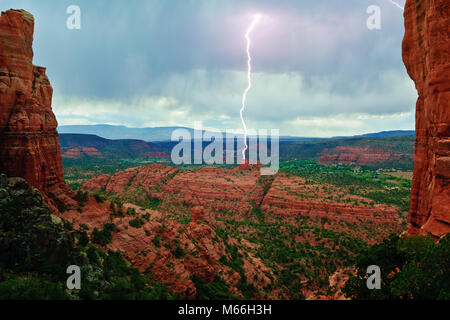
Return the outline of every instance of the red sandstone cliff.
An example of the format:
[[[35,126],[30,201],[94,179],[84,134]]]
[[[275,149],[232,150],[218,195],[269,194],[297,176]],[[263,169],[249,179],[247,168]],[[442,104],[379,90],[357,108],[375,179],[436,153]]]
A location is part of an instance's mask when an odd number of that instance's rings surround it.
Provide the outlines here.
[[[424,234],[429,233],[437,237],[444,235],[450,231],[450,102],[450,2],[446,0],[407,0],[405,10],[405,34],[403,42],[403,59],[410,77],[414,80],[419,96],[416,107],[416,129],[415,162],[410,211],[410,223],[408,234]]]
[[[50,207],[54,210],[56,206],[69,205],[74,201],[69,197],[70,191],[64,183],[63,177],[61,155],[57,131],[56,132],[57,122],[51,108],[53,90],[45,73],[46,69],[32,64],[33,54],[32,46],[34,27],[34,19],[31,14],[23,10],[9,10],[2,13],[0,19],[0,171],[10,176],[17,176],[24,177],[28,183],[43,191],[48,198]]]

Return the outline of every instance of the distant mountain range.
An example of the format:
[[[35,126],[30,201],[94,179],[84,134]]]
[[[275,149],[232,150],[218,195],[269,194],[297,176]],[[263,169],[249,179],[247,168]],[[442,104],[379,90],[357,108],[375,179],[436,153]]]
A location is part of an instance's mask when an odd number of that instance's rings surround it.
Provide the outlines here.
[[[103,138],[112,140],[127,139],[143,140],[148,142],[165,141],[170,141],[171,139],[172,132],[177,129],[187,129],[193,137],[193,133],[194,129],[186,127],[159,127],[137,128],[132,128],[124,126],[118,126],[112,125],[101,124],[97,125],[75,125],[59,126],[57,131],[61,134],[85,134],[96,135]],[[344,137],[346,136],[326,138],[306,137],[284,136],[280,137],[280,141],[295,141],[297,142],[321,140],[329,140],[351,138],[359,137],[364,138],[376,138],[402,136],[415,134],[415,132],[410,130],[397,130],[393,131],[385,131],[354,136]]]
[[[86,134],[59,134],[59,139],[62,151],[62,157],[64,158],[75,159],[97,157],[106,158],[134,158],[157,157],[168,157],[168,152],[170,152],[170,146],[162,146],[136,139],[127,139],[113,140],[100,137],[96,135]]]
[[[412,130],[394,130],[390,131],[383,131],[376,133],[371,133],[359,135],[352,136],[348,137],[344,136],[337,137],[333,137],[334,139],[353,138],[384,138],[401,136],[405,136],[414,135],[416,131]]]
[[[61,134],[69,133],[74,134],[87,134],[96,135],[103,138],[115,140],[122,139],[132,139],[143,140],[148,142],[157,141],[170,141],[172,132],[176,129],[186,129],[193,133],[193,129],[182,127],[166,127],[144,128],[131,128],[124,126],[118,126],[102,124],[98,125],[77,125],[59,126],[57,131]]]
[[[408,169],[412,168],[415,136],[405,131],[390,131],[351,137],[322,139],[316,138],[299,138],[291,137],[280,141],[280,160],[284,161],[291,160],[316,160],[322,157],[322,162],[341,163],[359,163],[363,164],[371,162],[380,167],[400,167]],[[59,137],[63,159],[125,159],[148,158],[168,158],[173,148],[179,141],[160,141],[148,142],[137,139],[107,139],[91,134],[68,134],[60,133]],[[203,141],[203,149],[210,143]],[[270,149],[271,143],[266,146]],[[226,149],[225,143],[222,148]]]

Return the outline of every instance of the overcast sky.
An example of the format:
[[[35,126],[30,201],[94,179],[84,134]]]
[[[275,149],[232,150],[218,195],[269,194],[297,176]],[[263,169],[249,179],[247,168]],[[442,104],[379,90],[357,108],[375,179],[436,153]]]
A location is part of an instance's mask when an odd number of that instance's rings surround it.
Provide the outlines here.
[[[135,127],[184,125],[193,126],[193,121],[202,121],[205,128],[236,129],[241,127],[239,112],[242,93],[246,86],[246,58],[244,34],[255,13],[262,13],[262,19],[252,33],[253,87],[248,96],[248,104],[244,114],[249,128],[260,129],[279,128],[282,135],[317,136],[349,135],[396,129],[413,129],[416,94],[413,82],[409,79],[401,59],[401,43],[404,31],[402,10],[385,0],[169,0],[146,1],[92,0],[65,1],[43,0],[0,0],[0,9],[23,8],[35,15],[34,63],[46,67],[54,90],[53,108],[60,124],[117,124]],[[66,8],[73,3],[81,8],[81,30],[68,30]],[[369,30],[365,24],[369,14],[365,12],[370,4],[381,7],[381,30]],[[402,6],[406,0],[398,0]]]

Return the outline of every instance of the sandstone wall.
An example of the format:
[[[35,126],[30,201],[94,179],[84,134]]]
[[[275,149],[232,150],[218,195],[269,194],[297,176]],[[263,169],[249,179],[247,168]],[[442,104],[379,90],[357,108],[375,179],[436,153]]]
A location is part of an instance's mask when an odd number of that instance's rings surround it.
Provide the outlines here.
[[[63,177],[61,155],[57,131],[57,122],[51,108],[53,90],[46,74],[46,69],[32,64],[33,54],[32,48],[34,27],[34,17],[24,10],[8,10],[0,15],[0,171],[12,177],[16,176],[25,178],[28,183],[44,192],[53,208],[71,204],[70,191],[64,183]]]
[[[415,162],[410,211],[410,225],[407,234],[431,234],[438,237],[450,232],[450,189],[449,185],[450,173],[450,66],[450,0],[407,0],[404,13],[405,19],[405,34],[403,42],[403,59],[409,75],[414,81],[419,95],[416,107],[416,129]]]

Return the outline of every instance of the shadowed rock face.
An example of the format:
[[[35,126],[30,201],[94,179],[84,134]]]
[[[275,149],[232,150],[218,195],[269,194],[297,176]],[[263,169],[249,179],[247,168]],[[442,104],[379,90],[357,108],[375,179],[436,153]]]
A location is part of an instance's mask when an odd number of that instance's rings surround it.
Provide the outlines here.
[[[405,10],[405,34],[403,42],[403,60],[410,76],[414,81],[419,95],[416,107],[416,127],[415,164],[411,198],[409,234],[431,234],[436,237],[440,237],[450,231],[450,80],[450,2],[446,0],[407,0]]]
[[[73,253],[74,245],[74,238],[73,234],[64,229],[63,222],[60,218],[51,214],[43,202],[41,194],[36,188],[29,186],[23,178],[16,177],[8,179],[4,174],[0,174],[0,261],[7,268],[11,268],[17,271],[28,271],[43,268],[51,263],[58,265],[65,265]]]
[[[0,15],[0,171],[12,177],[16,176],[25,178],[28,183],[45,193],[48,197],[51,210],[63,205],[68,206],[74,201],[69,198],[70,192],[68,187],[64,184],[60,148],[56,129],[57,122],[51,108],[53,90],[43,67],[32,65],[33,53],[32,47],[34,27],[34,17],[24,10],[8,10]]]

